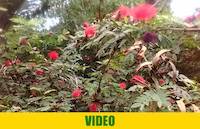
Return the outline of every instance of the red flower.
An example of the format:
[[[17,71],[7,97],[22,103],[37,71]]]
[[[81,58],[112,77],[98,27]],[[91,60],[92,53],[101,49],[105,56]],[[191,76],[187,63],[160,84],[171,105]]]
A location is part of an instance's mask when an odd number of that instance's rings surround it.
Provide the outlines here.
[[[52,51],[48,53],[48,57],[52,60],[55,60],[59,58],[59,54],[55,51]]]
[[[149,20],[156,16],[157,14],[157,10],[153,5],[149,4],[140,4],[137,6],[132,8],[130,13],[131,13],[132,18],[133,16],[133,20],[144,21]]]
[[[83,26],[84,26],[84,29],[85,37],[89,38],[93,38],[91,37],[95,36],[96,32],[96,28],[92,26],[89,25],[89,23],[85,22]]]
[[[98,111],[99,103],[95,102],[94,102],[90,104],[89,105],[88,107],[90,112],[97,112]]]
[[[8,67],[13,65],[13,62],[10,60],[5,60],[3,64],[4,64],[4,66]]]
[[[88,22],[84,22],[83,25],[84,29],[85,28],[90,26]]]
[[[82,96],[81,95],[82,90],[78,88],[76,89],[72,92],[72,97],[75,98]]]
[[[165,84],[165,80],[161,79],[160,78],[159,83],[161,86]]]
[[[39,69],[35,71],[35,74],[39,76],[41,76],[45,74],[44,70],[40,69]]]
[[[119,84],[119,87],[122,89],[126,89],[126,84],[127,83],[123,82]]]
[[[85,30],[85,36],[88,38],[92,38],[96,33],[96,29],[94,27],[90,26],[88,27],[86,27]]]
[[[118,20],[120,20],[130,16],[130,8],[126,6],[122,5],[117,9],[118,10],[114,12],[113,17],[114,18]]]
[[[135,84],[139,83],[140,84],[144,84],[145,86],[146,82],[146,81],[143,77],[139,75],[136,75],[132,77],[130,81],[131,81],[131,83]]]

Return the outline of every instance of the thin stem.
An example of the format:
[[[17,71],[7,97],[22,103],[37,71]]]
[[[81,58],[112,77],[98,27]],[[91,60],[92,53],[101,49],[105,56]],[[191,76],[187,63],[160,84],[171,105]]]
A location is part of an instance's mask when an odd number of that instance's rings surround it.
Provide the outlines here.
[[[103,3],[103,0],[99,0],[99,8],[98,13],[99,17],[98,15],[100,22],[102,19],[102,15],[101,11],[102,13],[101,7]]]
[[[96,94],[98,94],[100,91],[101,84],[103,79],[104,73],[105,75],[106,70],[108,67],[112,59],[114,54],[115,54],[116,50],[114,50],[111,54],[107,63],[105,66],[105,67],[102,72],[102,76],[101,76],[97,90]]]
[[[200,30],[200,28],[158,28],[155,30],[160,31],[164,31],[168,30],[177,31],[186,31],[184,32],[189,31],[191,32],[191,31],[195,32],[199,32]]]
[[[110,56],[108,61],[106,65],[105,66],[105,67],[102,72],[102,75],[100,79],[99,86],[100,87],[103,77],[104,73],[105,75],[106,70],[110,63],[114,54],[115,54],[115,49]]]

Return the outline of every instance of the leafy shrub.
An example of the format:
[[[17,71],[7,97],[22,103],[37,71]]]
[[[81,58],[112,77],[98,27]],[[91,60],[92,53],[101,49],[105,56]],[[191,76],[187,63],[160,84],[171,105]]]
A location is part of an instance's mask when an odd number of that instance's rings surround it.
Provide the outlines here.
[[[128,0],[114,0],[116,1],[108,0],[53,0],[49,1],[50,6],[52,6],[52,9],[48,11],[54,10],[53,11],[52,13],[54,16],[56,11],[56,16],[59,14],[61,21],[66,28],[71,32],[76,32],[79,28],[81,25],[83,21],[88,21],[92,22],[103,18],[109,13],[113,11],[118,5],[123,4],[129,5],[139,3],[137,2],[141,2],[144,0],[136,0],[132,1]]]
[[[67,32],[62,34],[48,34],[44,35],[32,30],[28,35],[24,35],[23,24],[20,28],[15,30],[22,32],[19,36],[12,32],[6,34],[8,41],[1,45],[2,56],[1,61],[0,77],[1,107],[1,111],[114,111],[126,112],[151,111],[158,111],[162,112],[169,111],[198,111],[199,93],[198,83],[189,79],[178,71],[175,66],[178,45],[173,44],[177,39],[171,39],[171,30],[157,31],[161,28],[165,28],[166,25],[172,25],[175,23],[162,15],[156,15],[156,8],[151,5],[141,4],[143,5],[136,6],[140,9],[131,9],[125,6],[125,11],[131,11],[126,15],[121,15],[122,8],[120,8],[110,17],[105,18],[95,24],[84,23],[83,28],[74,35],[69,35]],[[143,10],[141,15],[137,15],[138,11]],[[12,35],[16,36],[12,41]]]

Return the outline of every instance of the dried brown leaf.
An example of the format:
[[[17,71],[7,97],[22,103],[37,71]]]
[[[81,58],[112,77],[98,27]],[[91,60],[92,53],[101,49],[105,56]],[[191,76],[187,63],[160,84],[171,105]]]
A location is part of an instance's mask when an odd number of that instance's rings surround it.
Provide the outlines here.
[[[149,66],[151,69],[152,63],[153,62],[145,62],[141,64],[136,68],[136,72],[137,72],[146,66]]]
[[[164,50],[159,51],[155,56],[152,61],[153,65],[157,65],[157,64],[161,58],[162,55],[168,52],[170,52],[170,50],[166,49],[162,49]]]
[[[175,64],[174,66],[174,62],[173,64],[170,60],[169,63],[173,71],[173,80],[175,81],[178,75],[177,74],[177,70]]]
[[[147,47],[143,46],[142,45],[142,49],[139,51],[138,56],[139,56],[143,58],[145,57],[145,53],[147,49]]]
[[[183,103],[183,99],[177,101],[176,102],[178,106],[180,111],[182,112],[186,112],[186,107],[184,101]]]
[[[200,112],[199,106],[198,108],[195,104],[192,104],[193,111],[196,112]]]

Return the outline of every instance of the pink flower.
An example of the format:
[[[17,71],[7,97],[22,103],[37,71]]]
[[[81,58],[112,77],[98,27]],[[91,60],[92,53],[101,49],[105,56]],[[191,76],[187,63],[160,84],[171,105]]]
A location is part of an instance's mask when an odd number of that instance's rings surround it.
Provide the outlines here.
[[[13,62],[12,61],[8,59],[9,60],[5,60],[3,64],[4,64],[4,66],[8,67],[13,65]]]
[[[76,89],[72,92],[72,97],[75,98],[82,96],[81,95],[82,90],[78,88]]]
[[[198,19],[200,18],[200,11],[196,16],[197,20]]]
[[[162,87],[165,83],[165,80],[161,79],[160,78],[159,83]]]
[[[85,25],[88,27],[84,27],[84,29],[85,37],[90,38],[94,37],[96,33],[96,28],[92,26],[89,26]]]
[[[122,89],[126,89],[126,83],[124,82],[120,83],[119,82],[119,87]]]
[[[85,28],[90,26],[88,22],[86,20],[83,24],[84,29]]]
[[[89,105],[88,107],[90,112],[97,112],[98,111],[99,103],[95,102],[94,102],[90,104]]]
[[[35,71],[35,74],[39,76],[43,76],[45,74],[44,70],[40,69],[39,69]]]
[[[157,15],[157,10],[153,5],[149,4],[141,4],[137,5],[138,6],[132,8],[130,12],[132,17],[133,17],[133,20],[144,21],[150,20],[151,19]]]
[[[186,17],[184,21],[188,23],[191,23],[195,21],[196,20],[196,16],[193,15],[191,16]]]
[[[114,18],[118,20],[121,20],[125,18],[130,16],[130,8],[124,5],[122,5],[114,12],[113,17]]]
[[[138,84],[144,84],[145,85],[146,84],[146,80],[141,76],[140,75],[136,75],[132,77],[130,81],[131,81],[131,83],[136,84],[140,83]]]
[[[59,58],[59,54],[55,51],[52,51],[48,53],[48,57],[52,60],[57,60]]]

